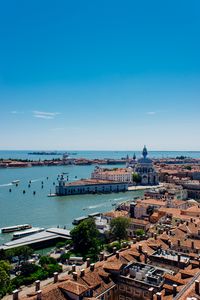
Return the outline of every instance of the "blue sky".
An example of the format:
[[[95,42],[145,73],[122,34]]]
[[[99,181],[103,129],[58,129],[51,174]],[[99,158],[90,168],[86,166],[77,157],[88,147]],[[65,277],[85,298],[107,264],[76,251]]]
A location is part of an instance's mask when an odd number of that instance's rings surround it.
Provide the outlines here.
[[[185,1],[130,0],[126,1],[101,0],[77,1],[60,0],[56,1],[47,0],[33,1],[9,0],[0,2],[0,137],[0,149],[75,149],[136,150],[147,144],[149,149],[160,150],[200,150],[200,4],[199,0]]]

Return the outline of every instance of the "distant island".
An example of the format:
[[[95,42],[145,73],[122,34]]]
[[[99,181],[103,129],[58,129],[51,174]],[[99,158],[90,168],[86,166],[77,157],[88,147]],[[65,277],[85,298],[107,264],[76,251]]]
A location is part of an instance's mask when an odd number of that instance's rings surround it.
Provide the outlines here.
[[[63,153],[55,151],[49,152],[50,151],[45,152],[47,151],[38,151],[40,152],[35,151],[33,152],[29,152],[28,155],[63,155]]]

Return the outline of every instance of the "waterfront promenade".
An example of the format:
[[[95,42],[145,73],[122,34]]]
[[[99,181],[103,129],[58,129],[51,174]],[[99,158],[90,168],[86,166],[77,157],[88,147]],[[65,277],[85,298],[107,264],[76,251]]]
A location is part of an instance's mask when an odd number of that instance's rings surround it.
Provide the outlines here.
[[[155,189],[163,187],[164,185],[165,184],[161,183],[158,185],[153,186],[151,185],[146,185],[130,186],[128,187],[128,191],[139,191],[151,189]]]

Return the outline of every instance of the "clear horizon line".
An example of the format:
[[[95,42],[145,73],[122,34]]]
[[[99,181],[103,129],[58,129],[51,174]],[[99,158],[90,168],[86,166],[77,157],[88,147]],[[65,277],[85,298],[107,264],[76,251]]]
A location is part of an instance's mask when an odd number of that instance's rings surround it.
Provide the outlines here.
[[[80,151],[84,152],[87,151],[98,152],[102,151],[107,152],[126,152],[126,151],[130,152],[138,151],[142,152],[142,148],[139,149],[126,149],[122,150],[116,149],[81,149],[77,150],[79,149],[0,149],[0,151],[30,151],[37,152],[35,151],[48,152],[52,151],[50,152],[57,151],[55,152],[64,151]],[[188,150],[190,149],[184,150],[170,150],[172,149],[164,150],[149,150],[147,147],[148,152],[200,152],[200,150]]]

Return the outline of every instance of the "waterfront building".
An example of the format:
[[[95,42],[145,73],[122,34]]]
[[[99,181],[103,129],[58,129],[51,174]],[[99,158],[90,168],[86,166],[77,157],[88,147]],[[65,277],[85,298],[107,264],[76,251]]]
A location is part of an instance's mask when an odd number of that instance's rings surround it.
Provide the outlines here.
[[[60,196],[68,195],[87,194],[103,193],[122,192],[124,192],[128,190],[128,185],[126,182],[112,181],[105,180],[91,179],[84,179],[69,183],[62,176],[60,180],[59,179],[59,184],[56,188],[56,194]]]
[[[92,172],[91,177],[93,179],[105,180],[122,182],[126,182],[131,183],[132,181],[132,170],[128,168],[109,169],[102,168],[96,167],[94,171]]]
[[[148,155],[147,149],[146,146],[144,146],[142,154],[143,157],[137,160],[137,162],[131,163],[129,166],[129,168],[131,168],[133,172],[139,175],[140,175],[142,185],[155,185],[159,184],[158,174],[153,165],[153,161],[147,157]]]

